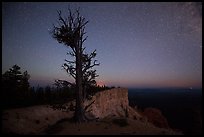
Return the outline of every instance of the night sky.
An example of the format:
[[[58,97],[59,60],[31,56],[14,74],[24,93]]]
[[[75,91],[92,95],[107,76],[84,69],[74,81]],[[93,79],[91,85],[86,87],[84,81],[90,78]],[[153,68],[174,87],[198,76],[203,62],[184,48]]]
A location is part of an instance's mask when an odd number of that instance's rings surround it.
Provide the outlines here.
[[[68,7],[75,9],[80,7],[80,12],[89,22],[86,28],[88,38],[84,45],[89,53],[96,48],[97,54],[96,58],[100,62],[100,66],[95,67],[100,77],[96,79],[99,85],[104,84],[110,86],[133,87],[202,87],[202,7],[200,3],[168,3],[164,2],[160,3],[135,3],[94,3],[90,2],[84,3],[46,3],[41,2],[37,3],[23,2],[25,3],[2,3],[2,74],[15,64],[19,65],[22,71],[27,70],[31,77],[29,81],[32,87],[38,85],[44,86],[53,84],[55,79],[63,79],[69,81],[74,81],[61,67],[65,59],[71,58],[66,54],[70,49],[59,43],[51,37],[49,32],[52,28],[52,24],[57,24],[58,15],[56,10],[62,10],[63,16],[66,15]]]

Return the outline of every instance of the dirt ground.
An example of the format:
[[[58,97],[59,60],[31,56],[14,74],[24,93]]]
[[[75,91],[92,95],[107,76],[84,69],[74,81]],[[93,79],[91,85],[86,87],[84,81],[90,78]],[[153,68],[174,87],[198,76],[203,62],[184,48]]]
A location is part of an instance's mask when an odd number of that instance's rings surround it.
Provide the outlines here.
[[[126,118],[122,118],[116,117],[118,118],[106,118],[99,121],[95,121],[78,124],[74,123],[69,117],[69,119],[65,119],[50,127],[46,130],[45,131],[40,133],[40,134],[45,135],[175,135],[182,134],[172,130],[159,128],[156,127],[150,123],[144,123],[138,120],[134,120]]]
[[[159,128],[148,122],[138,119],[136,120],[124,117],[112,116],[97,120],[79,124],[75,123],[72,119],[74,112],[72,111],[67,112],[63,112],[59,110],[53,110],[52,108],[45,106],[36,106],[27,108],[8,110],[3,112],[2,123],[4,133],[8,134],[31,135],[173,135],[182,134],[182,133],[174,131],[170,129]]]

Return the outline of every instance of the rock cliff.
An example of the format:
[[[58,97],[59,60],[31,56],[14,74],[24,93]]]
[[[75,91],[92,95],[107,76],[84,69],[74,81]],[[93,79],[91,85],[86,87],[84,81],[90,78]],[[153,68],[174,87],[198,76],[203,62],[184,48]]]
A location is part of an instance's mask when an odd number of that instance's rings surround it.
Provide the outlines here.
[[[129,106],[128,95],[128,89],[122,88],[116,88],[108,90],[96,93],[92,98],[92,99],[85,101],[84,104],[86,106],[93,102],[94,100],[94,102],[87,110],[90,114],[97,118],[102,118],[110,116],[129,117],[129,118],[140,119],[142,118],[142,116]]]
[[[156,126],[162,128],[170,128],[168,124],[168,122],[166,118],[165,118],[160,110],[155,108],[145,108],[143,112],[142,113],[143,115],[147,117],[148,121],[152,123]]]

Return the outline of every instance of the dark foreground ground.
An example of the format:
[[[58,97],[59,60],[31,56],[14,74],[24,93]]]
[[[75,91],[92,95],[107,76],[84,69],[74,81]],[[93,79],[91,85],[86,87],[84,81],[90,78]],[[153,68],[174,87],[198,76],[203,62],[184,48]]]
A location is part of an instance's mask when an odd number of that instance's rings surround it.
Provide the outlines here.
[[[78,124],[74,123],[71,119],[66,119],[59,122],[52,126],[46,130],[38,134],[43,135],[183,135],[179,132],[176,132],[170,129],[159,128],[154,126],[150,123],[143,122],[138,120],[135,120],[127,118],[123,118],[115,117],[116,118],[110,117],[112,118],[105,118],[101,120],[97,121],[93,121],[85,123]]]
[[[110,116],[100,119],[79,124],[75,123],[73,120],[74,111],[63,112],[60,110],[55,110],[45,105],[35,106],[26,108],[6,110],[3,114],[3,123],[2,133],[6,135],[180,135],[183,133],[169,129],[161,128],[157,127],[150,123],[146,120],[138,119],[131,119],[126,117]]]

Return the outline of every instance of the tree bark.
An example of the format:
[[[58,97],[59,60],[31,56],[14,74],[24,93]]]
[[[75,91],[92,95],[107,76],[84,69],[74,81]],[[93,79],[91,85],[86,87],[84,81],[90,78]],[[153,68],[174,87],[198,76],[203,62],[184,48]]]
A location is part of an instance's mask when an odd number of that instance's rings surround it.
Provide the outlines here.
[[[76,122],[80,123],[86,121],[85,114],[84,115],[83,101],[83,97],[82,90],[83,92],[82,85],[82,70],[81,55],[80,46],[78,43],[76,46],[76,105],[75,118]]]

